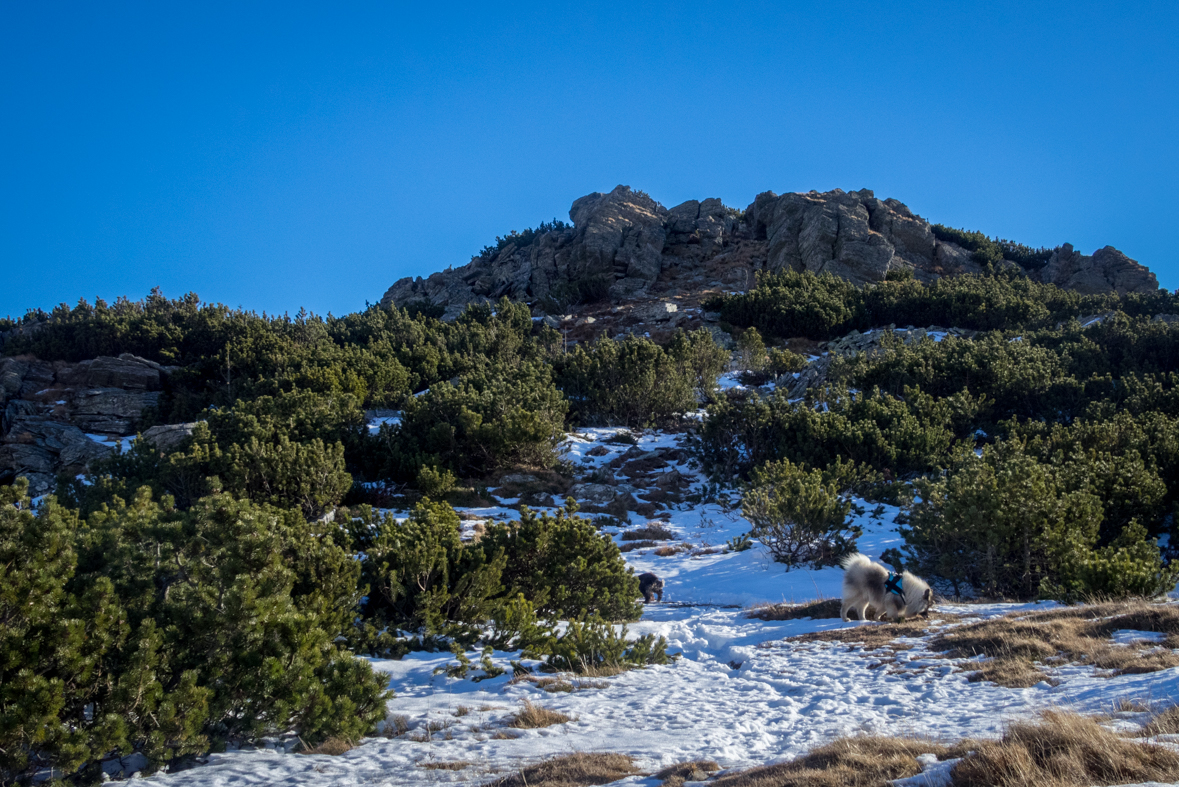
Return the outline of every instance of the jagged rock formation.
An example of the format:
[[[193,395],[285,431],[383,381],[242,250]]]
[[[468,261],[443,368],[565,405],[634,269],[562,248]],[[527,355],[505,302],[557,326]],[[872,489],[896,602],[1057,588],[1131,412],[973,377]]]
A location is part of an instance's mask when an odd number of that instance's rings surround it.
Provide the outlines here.
[[[569,211],[573,226],[538,234],[522,247],[512,242],[474,258],[469,264],[423,278],[398,280],[385,294],[381,303],[403,305],[423,300],[446,308],[445,317],[455,317],[469,303],[506,296],[520,300],[546,301],[552,308],[607,296],[613,301],[666,297],[709,289],[745,289],[753,284],[753,272],[791,270],[833,273],[859,284],[883,279],[890,270],[908,269],[920,280],[981,271],[970,250],[935,237],[931,224],[894,199],[880,200],[869,190],[777,194],[761,193],[744,212],[725,207],[719,199],[691,200],[668,210],[645,194],[620,185],[608,194],[594,193],[576,200]],[[1157,279],[1148,269],[1109,246],[1086,257],[1065,244],[1054,251],[1046,266],[1025,272],[1034,279],[1085,292],[1147,292],[1157,289]]]
[[[1039,280],[1053,283],[1061,287],[1087,294],[1094,294],[1113,291],[1123,294],[1131,292],[1150,292],[1158,289],[1157,278],[1147,268],[1111,246],[1102,247],[1089,257],[1075,252],[1071,244],[1065,243],[1055,251],[1049,262],[1040,272]]]
[[[92,460],[108,455],[114,448],[87,435],[114,437],[135,434],[147,410],[157,405],[169,370],[161,365],[129,354],[116,357],[102,357],[77,363],[48,362],[26,357],[0,358],[0,484],[19,476],[28,476],[34,495],[51,491],[57,472],[81,473]]]

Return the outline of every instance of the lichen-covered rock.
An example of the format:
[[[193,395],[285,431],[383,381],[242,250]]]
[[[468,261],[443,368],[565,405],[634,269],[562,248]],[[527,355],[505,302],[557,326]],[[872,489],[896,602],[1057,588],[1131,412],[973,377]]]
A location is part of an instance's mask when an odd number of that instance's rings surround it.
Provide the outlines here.
[[[582,483],[571,488],[570,494],[575,500],[593,505],[606,505],[612,502],[618,494],[614,486],[597,483]]]

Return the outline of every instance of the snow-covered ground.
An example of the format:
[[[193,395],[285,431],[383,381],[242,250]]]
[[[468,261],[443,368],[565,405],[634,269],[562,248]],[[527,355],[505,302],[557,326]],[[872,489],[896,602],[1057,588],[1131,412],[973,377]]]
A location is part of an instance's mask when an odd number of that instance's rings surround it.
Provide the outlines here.
[[[649,547],[624,554],[637,571],[654,571],[667,582],[663,602],[647,606],[640,621],[629,626],[630,635],[661,634],[680,657],[673,664],[631,671],[571,692],[547,693],[529,681],[512,682],[509,674],[480,682],[435,673],[454,659],[450,654],[414,653],[399,661],[375,661],[373,666],[388,673],[397,697],[389,703],[389,724],[402,715],[411,732],[397,737],[375,737],[339,757],[290,754],[294,740],[270,748],[211,755],[207,763],[183,772],[149,777],[171,787],[270,784],[305,785],[383,785],[482,784],[542,758],[577,751],[627,753],[649,770],[687,760],[712,759],[729,769],[793,758],[836,737],[863,732],[924,735],[950,740],[968,736],[999,735],[1007,724],[1052,707],[1111,713],[1129,722],[1141,722],[1141,714],[1114,712],[1116,700],[1137,700],[1151,705],[1179,701],[1179,670],[1100,679],[1090,667],[1070,666],[1047,669],[1053,680],[1023,690],[967,681],[965,660],[934,658],[923,639],[904,640],[907,650],[865,653],[843,643],[789,641],[789,637],[838,627],[888,625],[823,619],[768,622],[747,618],[744,609],[755,604],[839,597],[841,573],[838,569],[785,571],[758,546],[739,553],[716,549],[750,529],[737,511],[715,502],[679,503],[655,518],[691,548],[662,558]],[[631,444],[609,441],[620,429],[589,429],[568,437],[564,456],[585,473],[602,468],[632,448]],[[897,509],[862,503],[860,550],[874,558],[901,542],[896,530]],[[526,699],[572,716],[573,722],[535,730],[510,730],[503,723]],[[954,613],[981,618],[1037,605],[939,606],[934,615]],[[676,449],[679,436],[650,432],[639,437],[636,455]],[[505,500],[503,507],[468,511],[480,517],[509,517],[517,514]],[[656,472],[695,475],[681,459]],[[657,785],[650,777],[629,777],[616,785]],[[504,667],[520,654],[495,653],[492,659]],[[1151,636],[1138,632],[1118,632],[1120,643]],[[453,770],[429,766],[466,763]],[[608,529],[621,544],[621,529]],[[689,492],[703,489],[698,477]],[[931,777],[940,766],[929,763]]]

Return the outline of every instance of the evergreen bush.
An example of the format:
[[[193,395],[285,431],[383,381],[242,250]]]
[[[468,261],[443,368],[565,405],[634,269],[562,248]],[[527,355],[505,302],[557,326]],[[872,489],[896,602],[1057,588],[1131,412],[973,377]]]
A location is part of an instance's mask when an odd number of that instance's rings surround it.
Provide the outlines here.
[[[752,526],[751,535],[761,541],[776,561],[783,563],[789,567],[806,566],[817,568],[836,565],[841,557],[855,551],[855,540],[862,532],[847,522],[852,503],[842,497],[836,484],[825,480],[821,470],[809,470],[784,460],[768,463],[754,470],[742,504],[742,513]]]

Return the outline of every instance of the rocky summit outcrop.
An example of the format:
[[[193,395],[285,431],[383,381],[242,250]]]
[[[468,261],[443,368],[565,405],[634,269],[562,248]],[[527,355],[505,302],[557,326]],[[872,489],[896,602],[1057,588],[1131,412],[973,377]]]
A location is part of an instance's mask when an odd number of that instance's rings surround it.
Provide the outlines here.
[[[0,484],[19,476],[27,476],[35,495],[50,491],[59,472],[78,473],[86,469],[92,460],[108,455],[114,448],[102,439],[135,434],[146,413],[157,405],[170,369],[127,353],[118,357],[101,357],[77,363],[48,362],[26,357],[0,357]]]
[[[871,190],[775,194],[763,192],[743,212],[724,206],[719,199],[690,200],[668,210],[646,194],[621,185],[608,193],[594,193],[574,201],[569,213],[573,226],[559,226],[549,231],[512,236],[463,265],[422,278],[403,278],[388,289],[381,302],[388,306],[426,302],[444,308],[444,318],[454,318],[468,303],[506,297],[541,303],[551,311],[573,303],[607,299],[616,302],[649,298],[673,298],[686,293],[749,288],[757,271],[793,270],[835,274],[858,284],[882,280],[891,270],[909,270],[920,280],[981,271],[974,252],[936,236],[932,225],[895,199],[877,199]],[[1065,244],[1054,250],[1047,264],[1023,271],[1031,278],[1083,292],[1147,292],[1157,289],[1157,279],[1147,268],[1108,246],[1087,257]]]
[[[1158,289],[1157,278],[1147,268],[1111,246],[1103,247],[1090,256],[1077,253],[1070,244],[1066,243],[1055,250],[1047,265],[1039,272],[1039,280],[1087,294],[1095,294],[1113,291],[1123,294],[1134,292],[1150,292]]]

